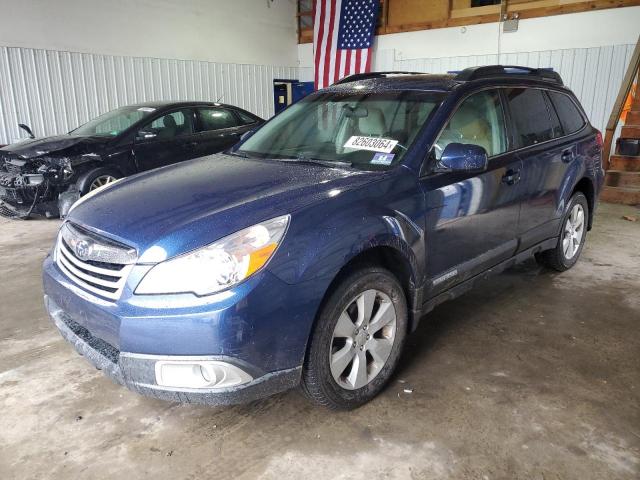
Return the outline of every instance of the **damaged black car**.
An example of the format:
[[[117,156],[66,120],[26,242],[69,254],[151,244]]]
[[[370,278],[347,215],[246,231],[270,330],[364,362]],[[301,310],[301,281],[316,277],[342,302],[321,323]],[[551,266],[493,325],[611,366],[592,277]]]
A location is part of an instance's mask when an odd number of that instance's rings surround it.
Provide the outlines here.
[[[242,135],[263,123],[262,119],[240,108],[218,103],[196,102],[150,102],[118,108],[98,117],[64,135],[36,139],[31,137],[0,149],[0,215],[19,218],[29,218],[33,213],[50,217],[65,216],[70,207],[79,197],[116,180],[136,173],[225,150],[234,145]]]

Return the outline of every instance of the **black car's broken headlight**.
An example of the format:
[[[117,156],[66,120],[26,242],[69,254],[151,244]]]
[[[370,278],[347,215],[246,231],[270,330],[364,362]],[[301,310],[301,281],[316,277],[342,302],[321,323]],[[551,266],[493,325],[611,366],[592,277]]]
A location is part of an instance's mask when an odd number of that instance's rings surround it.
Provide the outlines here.
[[[15,179],[15,187],[36,187],[44,183],[45,178],[43,174],[24,174],[22,175],[18,175]]]
[[[43,164],[38,168],[37,172],[44,175],[48,179],[56,183],[66,182],[68,180],[73,176],[74,172],[71,163],[71,159],[67,158],[56,158],[55,160]]]

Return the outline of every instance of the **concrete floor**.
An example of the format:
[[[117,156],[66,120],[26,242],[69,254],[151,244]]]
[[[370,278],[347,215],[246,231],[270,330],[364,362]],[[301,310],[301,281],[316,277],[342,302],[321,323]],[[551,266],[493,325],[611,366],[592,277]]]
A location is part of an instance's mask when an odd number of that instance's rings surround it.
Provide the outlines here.
[[[532,261],[502,274],[459,299],[435,309],[412,337],[393,383],[378,399],[352,413],[332,413],[312,406],[294,391],[251,404],[227,408],[179,405],[146,399],[115,385],[90,366],[61,339],[43,313],[39,268],[57,229],[58,221],[0,221],[0,439],[0,479],[42,478],[267,479],[382,479],[637,479],[640,475],[640,223],[623,220],[622,215],[640,215],[639,209],[604,204],[580,261],[574,269],[561,275],[542,271]]]

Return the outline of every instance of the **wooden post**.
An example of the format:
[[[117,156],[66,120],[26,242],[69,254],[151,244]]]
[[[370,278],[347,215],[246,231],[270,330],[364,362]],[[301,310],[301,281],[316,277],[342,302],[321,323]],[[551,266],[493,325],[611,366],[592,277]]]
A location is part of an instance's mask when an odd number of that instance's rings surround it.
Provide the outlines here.
[[[605,172],[609,167],[609,162],[613,139],[618,122],[620,118],[625,101],[640,67],[640,37],[639,35],[631,60],[620,88],[606,127],[604,138],[603,153],[603,165]]]

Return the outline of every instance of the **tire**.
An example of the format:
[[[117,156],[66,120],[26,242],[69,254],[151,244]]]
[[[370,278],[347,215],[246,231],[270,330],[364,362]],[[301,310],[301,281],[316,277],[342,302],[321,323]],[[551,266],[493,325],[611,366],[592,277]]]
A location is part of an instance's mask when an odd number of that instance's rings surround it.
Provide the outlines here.
[[[354,271],[338,284],[322,308],[312,333],[303,368],[301,387],[304,393],[314,403],[336,410],[347,410],[357,408],[375,397],[388,382],[397,364],[403,348],[408,329],[408,311],[405,295],[396,277],[387,270],[377,267],[368,267]],[[357,306],[371,305],[370,324],[364,313],[361,320],[360,312],[368,309]],[[340,373],[344,359],[350,356],[351,360]],[[358,368],[358,365],[366,365],[365,369]],[[391,319],[395,312],[395,321]]]
[[[539,264],[545,267],[561,272],[568,270],[576,264],[581,253],[586,239],[587,229],[587,224],[589,216],[589,209],[587,200],[583,193],[577,192],[571,198],[569,202],[568,207],[562,222],[562,226],[557,245],[555,248],[538,253],[535,257]],[[582,219],[580,224],[576,227],[576,215],[580,216],[580,211]],[[575,238],[579,232],[579,239]]]
[[[96,183],[101,182],[101,180],[112,179],[105,183],[109,183],[112,181],[121,177],[121,175],[114,169],[104,167],[106,168],[96,168],[85,173],[80,176],[76,183],[77,187],[80,192],[81,196],[86,195],[89,191],[97,186]]]

